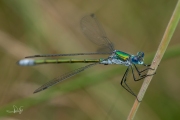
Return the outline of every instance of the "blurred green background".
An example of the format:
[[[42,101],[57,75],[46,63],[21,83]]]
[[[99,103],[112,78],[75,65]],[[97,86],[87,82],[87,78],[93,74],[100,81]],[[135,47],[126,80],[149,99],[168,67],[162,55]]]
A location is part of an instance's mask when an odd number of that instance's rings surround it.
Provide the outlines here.
[[[176,4],[177,0],[145,0],[141,1],[111,0],[113,1],[105,0],[38,0],[0,0],[0,120],[7,120],[63,120],[125,120],[127,117],[135,99],[135,97],[130,94],[124,89],[119,84],[126,69],[126,67],[118,65],[113,65],[109,66],[99,65],[91,68],[55,86],[37,94],[33,94],[33,91],[48,81],[62,74],[87,64],[66,64],[42,65],[30,67],[21,67],[15,63],[26,56],[37,54],[47,54],[89,52],[96,52],[98,47],[89,41],[83,34],[80,28],[80,21],[82,17],[90,13],[95,13],[99,21],[105,30],[109,39],[113,42],[116,49],[128,52],[135,55],[138,51],[145,51],[145,62],[150,64],[157,49],[162,37]],[[134,120],[176,120],[180,119],[180,73],[180,45],[179,38],[180,26],[178,25],[174,35],[168,48],[147,91]],[[134,82],[131,76],[127,81],[137,94],[143,81],[138,82]],[[5,110],[13,110],[13,104],[18,107],[23,106],[23,111],[21,114],[15,113],[9,113]],[[107,56],[79,56],[75,58],[92,58],[107,57]]]

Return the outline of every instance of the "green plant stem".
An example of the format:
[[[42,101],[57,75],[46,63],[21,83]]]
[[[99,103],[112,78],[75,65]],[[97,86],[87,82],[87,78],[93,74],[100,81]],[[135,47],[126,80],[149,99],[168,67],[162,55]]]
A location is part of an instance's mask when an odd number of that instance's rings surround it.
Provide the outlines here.
[[[154,70],[150,70],[146,73],[149,74],[153,74],[156,70],[165,52],[170,41],[176,28],[180,18],[180,0],[178,0],[176,7],[170,20],[163,37],[157,51],[155,56],[151,65],[151,68],[156,69]],[[139,100],[136,99],[134,103],[127,119],[128,120],[133,120],[140,104],[139,99],[141,102],[147,89],[153,77],[154,76],[150,76],[146,77],[140,90],[137,97],[139,98],[137,99]]]

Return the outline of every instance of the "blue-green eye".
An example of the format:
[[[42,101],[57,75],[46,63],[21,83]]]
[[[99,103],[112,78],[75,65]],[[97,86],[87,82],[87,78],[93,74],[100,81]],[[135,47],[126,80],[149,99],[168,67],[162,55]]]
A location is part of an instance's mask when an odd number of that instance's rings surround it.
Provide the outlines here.
[[[132,59],[132,63],[137,64],[138,64],[138,62],[139,60],[137,56],[133,56]]]
[[[138,51],[137,56],[143,58],[144,56],[144,52],[139,52]]]

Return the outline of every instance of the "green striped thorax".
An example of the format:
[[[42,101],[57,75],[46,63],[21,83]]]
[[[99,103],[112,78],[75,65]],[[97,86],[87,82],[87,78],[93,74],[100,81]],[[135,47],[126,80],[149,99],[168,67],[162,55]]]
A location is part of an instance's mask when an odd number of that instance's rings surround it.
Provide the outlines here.
[[[122,51],[116,50],[114,52],[118,60],[119,58],[120,60],[125,62],[125,61],[129,60],[129,59],[131,55]]]

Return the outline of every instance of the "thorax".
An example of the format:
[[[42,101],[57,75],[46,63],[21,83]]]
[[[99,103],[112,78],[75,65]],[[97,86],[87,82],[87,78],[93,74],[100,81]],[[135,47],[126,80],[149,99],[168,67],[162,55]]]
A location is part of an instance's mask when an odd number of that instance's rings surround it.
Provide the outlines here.
[[[127,66],[128,66],[132,63],[129,61],[129,59],[131,56],[131,55],[122,51],[115,50],[112,55],[108,57],[108,58],[101,61],[100,63],[103,64],[121,64]]]

